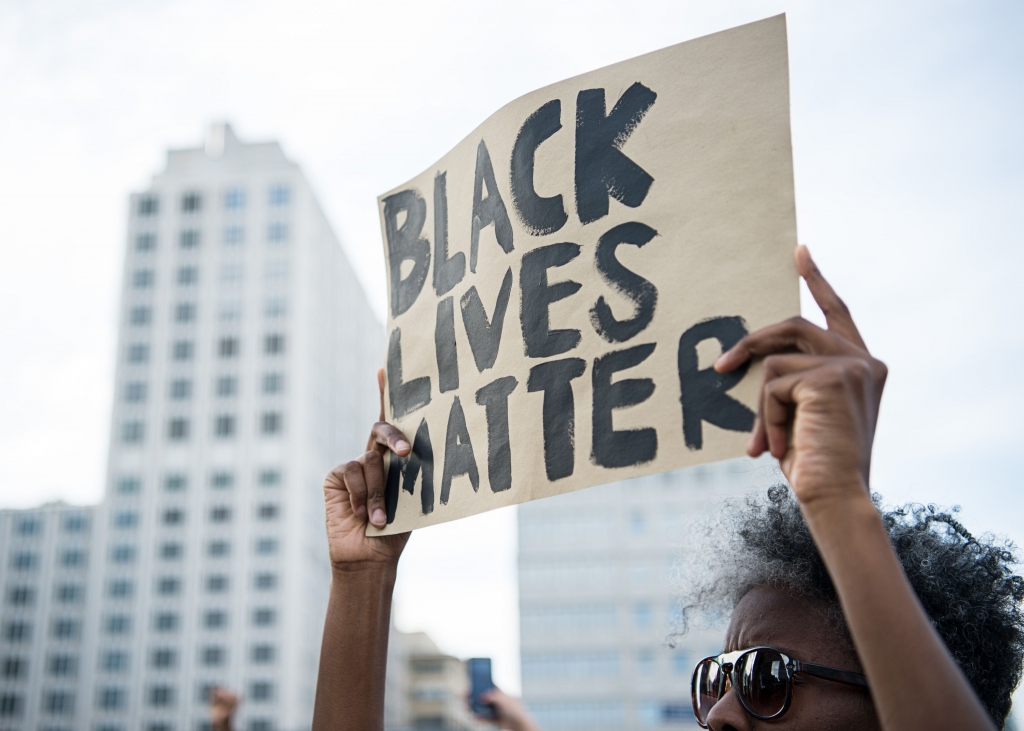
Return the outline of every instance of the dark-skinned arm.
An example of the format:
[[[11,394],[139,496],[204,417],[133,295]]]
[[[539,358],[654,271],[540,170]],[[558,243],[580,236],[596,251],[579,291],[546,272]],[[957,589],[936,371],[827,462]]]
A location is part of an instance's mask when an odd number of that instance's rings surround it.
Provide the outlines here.
[[[312,727],[315,731],[378,731],[383,729],[385,675],[392,597],[399,558],[408,540],[409,533],[380,537],[366,537],[365,532],[368,523],[381,528],[386,524],[384,508],[384,457],[390,449],[402,457],[410,452],[409,442],[398,429],[384,421],[383,396],[383,372],[377,372],[381,395],[381,418],[372,428],[366,452],[357,459],[335,468],[327,477],[324,484],[327,530],[332,571],[332,580],[322,645]]]
[[[759,412],[747,453],[754,457],[768,451],[779,459],[837,591],[850,633],[868,681],[881,726],[886,731],[955,731],[996,728],[925,613],[901,567],[880,516],[869,496],[871,450],[887,368],[869,353],[848,310],[818,270],[805,246],[795,252],[798,268],[826,318],[827,330],[797,318],[752,333],[721,356],[714,368],[728,372],[754,357],[765,357]]]

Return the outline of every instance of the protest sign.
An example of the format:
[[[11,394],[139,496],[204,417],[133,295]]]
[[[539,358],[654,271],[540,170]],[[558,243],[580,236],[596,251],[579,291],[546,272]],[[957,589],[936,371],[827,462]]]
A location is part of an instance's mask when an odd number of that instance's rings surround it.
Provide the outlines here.
[[[399,532],[589,486],[742,455],[753,425],[760,374],[757,365],[721,376],[710,367],[718,355],[748,332],[799,313],[798,278],[791,255],[796,244],[785,17],[779,16],[667,48],[545,87],[505,105],[427,171],[379,198],[389,285],[385,395],[386,415],[415,445],[408,459],[390,455],[386,484],[387,527],[371,535]]]

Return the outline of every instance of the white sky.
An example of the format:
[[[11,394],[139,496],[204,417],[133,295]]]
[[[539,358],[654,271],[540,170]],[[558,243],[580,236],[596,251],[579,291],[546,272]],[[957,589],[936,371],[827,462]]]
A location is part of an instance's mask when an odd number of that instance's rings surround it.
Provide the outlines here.
[[[854,312],[868,343],[891,369],[876,448],[874,487],[889,499],[961,504],[966,526],[1024,538],[1024,495],[1019,478],[1024,449],[1024,341],[1022,121],[1024,117],[1024,3],[1004,2],[731,2],[701,1],[389,2],[73,0],[6,1],[0,13],[0,506],[26,506],[54,498],[93,503],[101,496],[112,394],[118,286],[124,247],[127,197],[162,166],[166,148],[199,145],[207,123],[227,118],[244,141],[278,139],[309,177],[382,317],[385,279],[374,196],[422,171],[502,104],[538,86],[661,47],[785,11],[788,16],[799,233]],[[399,595],[398,619],[405,629],[426,629],[451,653],[495,656],[498,683],[518,688],[513,511],[500,511],[418,534],[408,548]]]

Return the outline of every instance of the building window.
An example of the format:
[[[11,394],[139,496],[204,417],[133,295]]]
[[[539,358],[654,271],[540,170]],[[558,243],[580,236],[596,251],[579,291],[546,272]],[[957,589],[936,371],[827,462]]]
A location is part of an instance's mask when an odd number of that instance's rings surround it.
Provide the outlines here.
[[[84,567],[87,562],[87,555],[85,551],[77,549],[63,551],[60,558],[60,564],[66,568],[75,568]]]
[[[246,199],[245,189],[237,187],[226,189],[224,196],[224,207],[229,210],[237,210],[245,207]]]
[[[142,269],[134,271],[132,278],[132,286],[137,289],[146,289],[152,287],[154,280],[154,272],[150,269]]]
[[[194,249],[199,247],[200,243],[200,231],[193,229],[187,229],[181,231],[179,235],[179,244],[182,249]]]
[[[257,540],[255,547],[256,553],[262,555],[272,555],[277,553],[278,549],[278,542],[276,539],[267,537]]]
[[[23,536],[32,536],[38,534],[41,530],[41,523],[37,517],[25,517],[20,520],[17,525],[17,534]]]
[[[281,474],[279,470],[271,469],[265,469],[260,471],[258,481],[261,486],[270,487],[279,485],[281,481]]]
[[[134,546],[128,545],[115,545],[111,551],[111,560],[115,563],[123,564],[133,562],[135,558],[135,550]]]
[[[227,506],[220,505],[214,507],[210,510],[209,517],[210,522],[217,523],[225,523],[230,521],[231,517],[231,509]]]
[[[216,381],[215,389],[217,397],[228,397],[236,395],[237,391],[237,378],[230,376],[219,376]]]
[[[272,355],[283,354],[285,347],[285,338],[283,334],[270,334],[265,336],[264,343],[264,350],[265,354]]]
[[[169,686],[159,685],[157,686],[150,686],[148,690],[148,702],[150,706],[157,707],[168,707],[173,705],[175,696],[174,689]]]
[[[281,433],[283,429],[283,416],[278,412],[264,412],[260,418],[260,429],[262,434],[267,435],[272,435]]]
[[[175,667],[177,663],[177,654],[174,649],[168,648],[158,648],[152,651],[150,658],[150,663],[151,667],[161,669],[166,669]]]
[[[170,492],[180,492],[185,490],[187,486],[187,478],[184,474],[176,473],[165,475],[164,484],[164,490]]]
[[[261,520],[273,520],[277,518],[279,514],[279,508],[277,504],[273,503],[263,503],[257,507],[257,517]]]
[[[17,552],[12,556],[11,565],[16,571],[29,571],[37,567],[37,557],[35,553],[29,552]]]
[[[179,303],[175,306],[174,315],[174,321],[180,323],[184,323],[193,322],[196,318],[196,307],[194,303]]]
[[[190,400],[192,391],[192,385],[190,379],[173,379],[170,385],[170,398],[177,401]]]
[[[288,239],[288,225],[284,222],[271,222],[267,228],[267,240],[272,243],[285,243]]]
[[[131,630],[131,616],[116,614],[107,616],[105,623],[105,630],[108,635],[117,636],[122,636],[130,634]]]
[[[213,557],[227,557],[230,553],[230,544],[226,541],[218,540],[208,542],[207,551],[208,556]]]
[[[137,494],[141,488],[141,481],[136,476],[122,476],[118,482],[116,490],[120,494]]]
[[[232,246],[236,246],[242,244],[244,241],[244,229],[240,226],[229,226],[224,228],[223,233],[223,241],[225,245]]]
[[[63,640],[75,640],[80,639],[81,625],[78,620],[67,618],[60,618],[53,621],[51,625],[51,635],[54,639]]]
[[[179,508],[169,508],[164,511],[162,518],[162,521],[165,525],[172,526],[182,525],[185,520],[185,513],[183,509]]]
[[[252,682],[250,686],[249,699],[256,702],[263,701],[270,701],[273,697],[273,686],[270,682],[262,681]]]
[[[158,594],[164,596],[174,596],[179,594],[181,589],[181,581],[179,578],[170,576],[159,577],[156,588]]]
[[[173,441],[184,441],[188,439],[189,433],[189,423],[187,419],[183,418],[170,419],[168,426],[168,438]]]
[[[48,674],[58,677],[76,677],[78,669],[78,657],[74,655],[60,654],[57,654],[48,656],[47,663],[47,670]]]
[[[280,259],[266,261],[264,272],[264,276],[267,281],[274,282],[278,282],[287,280],[288,274],[288,261]]]
[[[242,312],[241,302],[236,301],[225,301],[220,303],[218,313],[218,317],[221,322],[236,322],[240,320]]]
[[[288,205],[290,201],[290,190],[288,186],[279,184],[270,187],[268,193],[268,202],[270,206],[278,207]]]
[[[275,574],[271,573],[257,573],[254,578],[254,585],[257,590],[271,590],[275,588],[277,583],[277,578]]]
[[[192,341],[184,340],[174,341],[172,348],[172,358],[176,361],[188,361],[192,359],[194,354],[194,345]]]
[[[135,240],[135,250],[142,252],[146,252],[154,250],[156,247],[156,237],[154,233],[138,233]]]
[[[170,612],[160,612],[155,615],[153,623],[154,629],[159,632],[172,632],[177,630],[179,623],[179,618],[177,614]]]
[[[690,656],[682,652],[677,651],[672,654],[672,664],[674,674],[686,677],[691,675],[694,669],[695,663],[691,660]]]
[[[226,591],[228,587],[228,576],[221,574],[207,576],[206,586],[206,590],[211,593],[221,593]]]
[[[239,339],[232,337],[226,337],[220,339],[218,342],[218,356],[221,358],[233,358],[239,355],[240,349]]]
[[[160,558],[164,560],[176,560],[181,558],[182,554],[182,544],[175,542],[168,542],[161,545],[159,551]]]
[[[25,586],[14,586],[9,589],[7,595],[7,603],[12,606],[23,607],[32,606],[35,602],[35,589]]]
[[[129,321],[132,326],[141,326],[148,325],[151,320],[151,308],[147,306],[137,306],[132,308],[129,313]]]
[[[70,515],[66,516],[63,527],[66,532],[73,533],[78,533],[85,532],[88,528],[88,520],[83,514],[75,513]]]
[[[114,513],[112,521],[114,527],[121,529],[127,529],[134,528],[137,524],[138,520],[138,516],[136,512],[129,510],[120,510]]]
[[[286,316],[286,308],[287,304],[285,298],[268,298],[264,304],[264,315],[268,318],[274,319]]]
[[[0,717],[7,718],[18,718],[22,716],[23,712],[24,700],[22,695],[5,692],[0,694]]]
[[[234,482],[234,477],[231,472],[221,471],[212,473],[211,478],[211,486],[216,489],[228,489],[232,487]]]
[[[252,619],[255,626],[265,627],[274,625],[276,618],[276,612],[271,608],[262,607],[253,611]]]
[[[197,267],[191,266],[186,266],[184,267],[180,267],[177,271],[177,284],[181,286],[188,286],[195,285],[198,281],[198,271]]]
[[[633,613],[634,625],[638,628],[648,628],[652,626],[653,622],[653,610],[650,604],[646,603],[639,603],[634,606]]]
[[[125,385],[124,400],[129,403],[139,403],[146,401],[147,391],[147,386],[145,382],[132,381]]]
[[[225,284],[235,284],[241,282],[243,278],[243,271],[241,263],[237,262],[230,262],[222,265],[220,269],[220,281]]]
[[[137,364],[148,362],[149,349],[147,344],[133,344],[129,346],[127,353],[127,358],[128,362]]]
[[[31,639],[32,625],[23,621],[13,621],[5,624],[3,634],[4,639],[11,643],[23,642],[27,642]]]
[[[202,194],[196,191],[191,191],[183,194],[181,198],[181,211],[184,213],[196,213],[200,211],[202,207]]]
[[[28,673],[28,662],[27,658],[14,656],[5,657],[0,667],[0,673],[4,679],[13,680],[18,680],[27,677]]]
[[[99,690],[97,698],[97,706],[102,710],[118,710],[122,708],[126,705],[127,692],[120,688],[105,687]]]
[[[67,691],[49,691],[44,694],[43,699],[43,708],[45,713],[52,715],[69,715],[73,713],[75,697],[74,693]]]
[[[206,666],[219,666],[223,664],[225,657],[225,652],[222,647],[212,646],[206,646],[201,649],[200,655],[202,664]]]
[[[159,200],[156,196],[148,195],[139,197],[137,204],[137,212],[140,217],[148,217],[156,215],[159,209]]]
[[[263,394],[275,394],[283,392],[284,388],[284,374],[276,372],[272,372],[263,374],[262,385]]]
[[[100,664],[103,671],[110,672],[122,672],[127,670],[129,665],[129,657],[127,653],[122,651],[108,651],[102,655]]]
[[[204,613],[203,618],[203,624],[206,629],[219,629],[225,627],[227,624],[227,613],[221,610],[209,610]]]
[[[638,651],[636,658],[636,670],[639,675],[645,676],[654,674],[656,667],[656,661],[655,654],[652,650],[646,649]]]
[[[108,596],[112,598],[121,599],[126,599],[131,597],[134,592],[134,586],[132,581],[124,579],[111,581],[108,586]]]
[[[231,415],[219,415],[215,417],[214,426],[214,434],[218,437],[224,438],[233,436],[235,432],[235,417]]]
[[[268,664],[273,662],[276,654],[274,646],[266,644],[253,645],[251,652],[251,659],[254,664]]]
[[[122,432],[121,434],[122,442],[128,444],[141,443],[144,438],[144,424],[140,421],[129,421],[122,424]]]

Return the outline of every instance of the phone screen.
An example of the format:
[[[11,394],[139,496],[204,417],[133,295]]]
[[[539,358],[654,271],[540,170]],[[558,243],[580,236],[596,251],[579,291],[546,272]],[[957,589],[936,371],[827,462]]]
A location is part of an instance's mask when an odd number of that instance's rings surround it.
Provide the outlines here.
[[[480,697],[484,692],[494,689],[495,686],[492,679],[490,658],[470,658],[467,663],[470,685],[470,706],[473,713],[481,717],[492,719],[496,717],[496,712],[492,704],[484,703]]]

